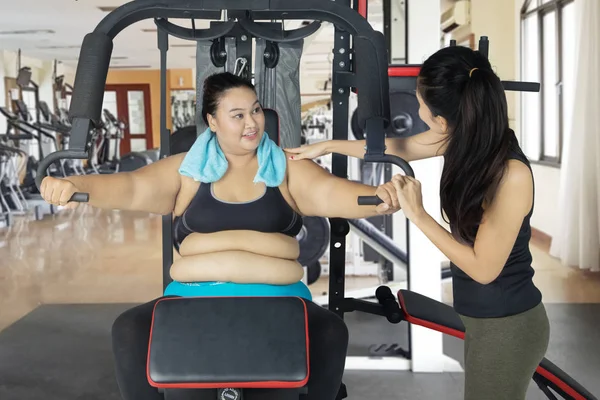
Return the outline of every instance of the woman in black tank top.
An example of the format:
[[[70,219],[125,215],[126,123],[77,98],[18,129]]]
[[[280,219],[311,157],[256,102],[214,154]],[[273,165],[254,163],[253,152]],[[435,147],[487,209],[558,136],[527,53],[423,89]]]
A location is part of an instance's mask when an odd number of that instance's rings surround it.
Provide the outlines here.
[[[420,105],[419,116],[431,129],[413,137],[386,139],[387,152],[410,161],[443,155],[444,161],[440,190],[441,205],[450,226],[450,233],[424,211],[422,203],[420,183],[411,177],[397,176],[388,185],[406,215],[452,262],[454,307],[461,317],[466,328],[465,347],[465,399],[508,400],[524,400],[527,388],[535,369],[545,354],[549,339],[549,324],[542,302],[541,294],[532,281],[533,273],[529,243],[531,234],[530,219],[533,211],[534,191],[533,178],[529,163],[509,125],[506,99],[502,83],[485,56],[466,47],[456,46],[439,50],[423,64],[417,82],[417,97]],[[287,150],[295,154],[294,159],[312,158],[332,152],[361,157],[365,141],[333,141]]]

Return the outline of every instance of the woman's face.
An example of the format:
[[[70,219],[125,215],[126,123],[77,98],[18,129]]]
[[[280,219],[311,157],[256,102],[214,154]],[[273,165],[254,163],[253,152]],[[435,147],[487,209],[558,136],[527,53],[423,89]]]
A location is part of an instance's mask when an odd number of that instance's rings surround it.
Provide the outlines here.
[[[265,118],[255,92],[248,88],[234,88],[227,91],[220,98],[215,115],[208,115],[207,117],[211,130],[216,133],[220,145],[224,152],[231,154],[242,155],[256,150],[264,133]]]

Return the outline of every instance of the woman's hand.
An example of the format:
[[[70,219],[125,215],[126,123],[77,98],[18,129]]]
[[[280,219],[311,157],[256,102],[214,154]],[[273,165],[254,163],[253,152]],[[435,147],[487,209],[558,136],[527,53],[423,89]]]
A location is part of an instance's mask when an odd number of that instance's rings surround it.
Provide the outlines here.
[[[78,188],[71,182],[65,179],[60,179],[52,177],[46,177],[42,182],[40,189],[40,194],[45,201],[56,206],[66,206],[66,208],[72,209],[76,208],[79,204],[78,202],[68,202],[74,193],[79,192]]]
[[[376,191],[375,195],[380,198],[384,202],[377,206],[376,211],[381,215],[392,214],[396,212],[401,209],[399,201],[396,187],[392,181],[386,183],[379,186]]]
[[[331,153],[328,149],[328,144],[327,140],[322,142],[318,142],[313,144],[305,145],[295,148],[288,148],[284,149],[287,153],[292,153],[289,158],[292,160],[310,159],[314,159],[319,157]]]
[[[394,186],[396,193],[396,198],[406,217],[413,222],[413,223],[426,214],[423,206],[422,199],[421,183],[417,180],[411,177],[398,174],[393,177],[390,183]]]

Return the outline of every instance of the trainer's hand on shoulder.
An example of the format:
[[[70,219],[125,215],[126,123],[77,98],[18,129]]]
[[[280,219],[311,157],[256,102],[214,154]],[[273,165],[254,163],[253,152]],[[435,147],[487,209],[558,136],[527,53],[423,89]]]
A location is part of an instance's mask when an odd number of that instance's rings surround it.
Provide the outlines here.
[[[393,182],[388,182],[381,185],[377,188],[375,195],[379,197],[383,202],[376,207],[377,212],[382,215],[392,214],[400,210],[400,203],[398,199],[398,194]]]
[[[73,194],[79,191],[77,187],[71,182],[65,179],[50,177],[45,177],[40,187],[40,194],[45,201],[53,205],[60,206],[66,206],[66,208],[74,209],[80,204],[77,202],[69,202],[69,201]]]
[[[327,148],[327,142],[319,142],[295,148],[288,148],[284,149],[288,154],[290,160],[313,159],[317,158],[324,155],[331,153]]]

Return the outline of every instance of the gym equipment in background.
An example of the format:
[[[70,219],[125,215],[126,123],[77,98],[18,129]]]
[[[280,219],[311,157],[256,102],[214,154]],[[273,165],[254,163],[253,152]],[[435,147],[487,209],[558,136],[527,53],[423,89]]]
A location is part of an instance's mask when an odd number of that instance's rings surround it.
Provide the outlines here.
[[[196,104],[196,93],[192,90],[171,90],[171,104],[172,126],[174,130],[177,130],[187,126],[195,124]]]
[[[96,165],[98,173],[129,172],[150,164],[158,160],[159,149],[154,149],[137,152],[131,152],[122,156],[120,154],[120,142],[124,138],[126,126],[125,122],[116,118],[109,110],[104,109],[103,113],[105,120],[105,132],[104,136],[100,136],[100,143],[98,146],[98,159],[99,165]],[[114,141],[112,145],[113,154],[112,158],[109,158],[110,140]]]
[[[166,65],[169,34],[186,39],[216,39],[234,32],[238,50],[252,46],[248,38],[259,37],[275,42],[298,40],[314,32],[310,22],[297,30],[285,31],[282,25],[260,25],[254,20],[302,19],[306,17],[329,21],[335,24],[335,34],[332,99],[333,109],[333,139],[348,140],[348,91],[355,86],[358,96],[358,126],[366,132],[365,162],[394,163],[410,176],[415,176],[411,167],[405,160],[385,154],[385,131],[390,118],[388,64],[385,38],[345,1],[305,0],[301,2],[269,1],[270,9],[265,11],[265,2],[258,0],[225,0],[218,2],[190,2],[186,0],[173,0],[167,3],[156,0],[133,1],[112,11],[83,41],[71,108],[73,150],[55,152],[41,161],[36,179],[39,186],[49,165],[62,158],[87,158],[92,128],[99,123],[103,90],[111,55],[113,38],[127,26],[143,19],[154,18],[158,29],[158,44],[161,55],[161,81],[166,83]],[[151,355],[165,343],[161,341],[157,348],[154,341],[179,332],[187,333],[197,325],[193,317],[199,313],[186,313],[192,306],[202,310],[202,317],[210,313],[210,324],[202,324],[202,331],[219,338],[219,359],[237,360],[236,365],[210,374],[197,375],[197,363],[178,365],[165,358],[148,364],[149,382],[164,392],[168,400],[176,388],[234,388],[237,394],[250,387],[298,389],[299,398],[311,373],[304,370],[277,370],[277,357],[270,357],[257,364],[252,350],[273,338],[268,335],[252,339],[252,345],[236,345],[241,329],[221,329],[231,323],[230,314],[212,311],[233,303],[238,311],[243,311],[255,299],[227,298],[177,298],[162,302],[169,305],[168,310],[160,309],[154,312],[155,321],[169,321],[161,327],[153,326],[149,351]],[[417,294],[404,290],[398,293],[399,303],[386,285],[378,288],[374,294],[378,303],[345,297],[345,238],[351,229],[347,220],[331,218],[329,309],[343,318],[345,312],[360,311],[385,317],[389,322],[397,324],[405,318],[411,323],[435,329],[436,324],[450,330],[456,314],[452,308],[437,312],[446,305],[430,299],[420,299]],[[552,366],[540,365],[534,379],[549,397],[550,387],[566,399],[596,399],[565,373]],[[290,297],[271,298],[261,309],[262,325],[274,324],[293,315],[300,322],[302,311],[300,305],[293,313],[284,307],[291,302]],[[163,279],[165,287],[170,281],[169,271],[173,258],[172,215],[164,215],[163,220]],[[177,26],[165,18],[219,19],[224,8],[227,13],[226,21],[214,24],[208,29],[190,29]],[[170,135],[166,127],[167,92],[164,83],[161,87],[161,158],[170,155]],[[168,341],[169,352],[195,354],[201,349],[200,345],[186,341],[181,337]],[[281,358],[300,360],[310,355],[299,339]],[[295,336],[300,339],[306,331],[301,324],[286,323],[277,337]],[[332,173],[345,179],[347,173],[347,158],[333,157]],[[89,194],[76,192],[70,201],[88,202]],[[377,204],[378,197],[359,197],[358,204]],[[265,373],[258,375],[255,369],[240,368],[250,363]],[[366,0],[360,0],[356,7],[366,13]],[[487,55],[487,43],[484,39],[479,50]],[[337,398],[347,397],[346,390],[343,384]],[[155,371],[162,377],[161,382],[155,382]],[[410,351],[406,353],[412,358],[420,356]],[[529,90],[514,82],[512,87]],[[245,66],[253,64],[247,57]],[[350,53],[355,64],[352,69]],[[242,70],[246,77],[250,71]],[[301,363],[293,363],[298,369]],[[187,357],[190,362],[198,361]]]
[[[17,215],[25,215],[30,210],[34,210],[35,220],[41,220],[46,215],[53,215],[58,209],[43,200],[35,183],[38,166],[38,159],[34,155],[41,147],[32,142],[40,143],[42,135],[50,135],[37,127],[22,119],[25,111],[25,117],[29,117],[26,107],[21,101],[16,102],[19,109],[19,114],[15,115],[5,108],[0,106],[0,112],[6,119],[8,128],[6,134],[0,136],[0,143],[4,144],[5,165],[4,173],[5,183],[4,196],[6,211],[12,213],[11,217]],[[62,176],[58,163],[50,166],[49,173],[54,176]],[[19,194],[11,202],[6,199],[11,195],[15,197],[15,192]]]

